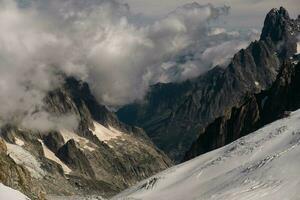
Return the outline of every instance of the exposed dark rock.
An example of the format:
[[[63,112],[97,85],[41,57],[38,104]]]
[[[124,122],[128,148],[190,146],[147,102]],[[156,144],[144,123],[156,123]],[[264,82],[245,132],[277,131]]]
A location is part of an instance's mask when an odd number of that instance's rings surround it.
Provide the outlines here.
[[[49,93],[45,100],[46,104],[44,108],[54,116],[71,115],[77,119],[78,123],[78,127],[73,129],[65,130],[55,130],[48,132],[43,132],[21,129],[14,125],[8,125],[3,127],[0,132],[0,136],[10,143],[20,146],[17,142],[17,138],[23,142],[22,148],[32,154],[41,165],[42,175],[43,179],[31,178],[45,188],[46,194],[63,195],[70,195],[75,194],[82,195],[87,194],[92,195],[111,196],[123,190],[139,181],[167,168],[173,164],[165,154],[155,147],[149,138],[141,128],[130,126],[118,121],[117,117],[104,106],[98,103],[91,93],[87,84],[72,78],[66,78],[65,84]],[[98,123],[101,127],[119,136],[108,141],[100,137],[95,135],[95,123]],[[71,170],[68,174],[60,163],[54,160],[55,156]],[[43,149],[42,142],[48,149]]]
[[[106,106],[99,104],[95,98],[92,94],[87,83],[77,81],[77,80],[71,77],[66,79],[66,83],[65,86],[70,93],[73,100],[76,103],[77,107],[81,107],[82,102],[87,108],[90,113],[92,119],[97,121],[105,126],[109,126],[110,125],[128,134],[133,134],[136,136],[141,137],[145,139],[149,139],[142,129],[134,126],[129,126],[119,121],[116,115],[112,112],[108,110]]]
[[[245,49],[240,50],[233,58],[226,69],[217,67],[195,79],[186,81],[182,83],[158,84],[151,88],[144,101],[125,106],[117,112],[120,119],[125,122],[142,127],[158,147],[164,151],[173,159],[177,161],[181,161],[185,153],[202,132],[203,129],[217,118],[224,116],[231,108],[240,106],[243,102],[243,98],[248,94],[256,94],[263,90],[269,89],[275,80],[283,60],[295,52],[295,42],[296,34],[300,31],[298,27],[299,21],[290,19],[286,11],[282,8],[278,11],[272,10],[266,18],[263,33],[260,40],[253,42]]]
[[[193,144],[190,149],[186,154],[183,160],[184,161],[191,159],[197,156],[228,144],[245,135],[251,132],[257,128],[260,117],[259,107],[254,96],[248,96],[245,102],[242,106],[238,108],[234,108],[224,116],[218,118],[204,129],[203,130],[198,138]]]
[[[266,124],[271,122],[279,118],[281,118],[285,111],[292,111],[298,109],[300,106],[300,94],[299,90],[300,82],[300,57],[295,57],[296,60],[291,60],[285,61],[276,81],[272,86],[272,88],[262,94],[263,98],[261,104],[262,120],[261,124]]]
[[[62,136],[56,131],[53,131],[47,134],[47,135],[43,137],[43,140],[46,146],[52,151],[56,153],[57,153],[60,148],[64,145],[64,140]]]
[[[94,172],[92,169],[88,159],[86,157],[82,151],[79,148],[78,149],[74,140],[69,140],[66,144],[59,149],[56,155],[73,169],[78,170],[85,175],[91,178],[94,178],[95,176]]]
[[[270,89],[267,90],[255,95],[248,95],[246,96],[243,104],[239,107],[235,107],[224,116],[217,119],[206,128],[203,131],[198,138],[193,144],[190,149],[186,154],[183,161],[188,160],[197,156],[228,144],[241,137],[254,131],[263,126],[287,115],[289,112],[300,108],[300,94],[299,90],[300,80],[300,64],[294,64],[299,63],[299,59],[294,60],[288,60],[284,61],[276,80]]]
[[[267,14],[262,32],[261,37],[262,40],[266,40],[270,39],[271,40],[276,44],[278,45],[279,54],[284,57],[286,57],[293,56],[296,52],[297,47],[295,35],[299,32],[299,26],[298,28],[299,21],[297,20],[290,19],[289,15],[286,9],[282,7],[279,8],[281,9],[273,9]]]

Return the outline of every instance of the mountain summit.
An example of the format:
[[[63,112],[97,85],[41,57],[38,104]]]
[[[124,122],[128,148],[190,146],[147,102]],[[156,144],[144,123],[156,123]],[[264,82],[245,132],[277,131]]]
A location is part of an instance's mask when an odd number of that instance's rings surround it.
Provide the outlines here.
[[[300,55],[297,51],[297,38],[300,33],[300,19],[291,19],[287,11],[283,7],[269,11],[266,17],[260,39],[251,43],[247,48],[239,50],[232,58],[226,67],[217,66],[204,74],[192,79],[181,82],[163,84],[159,83],[151,87],[144,101],[124,106],[118,110],[117,115],[99,102],[92,93],[88,83],[60,73],[60,84],[46,93],[41,107],[34,107],[34,112],[27,113],[30,119],[23,122],[10,120],[0,127],[0,183],[0,195],[18,195],[22,199],[26,197],[6,187],[7,186],[20,191],[31,199],[62,199],[86,199],[100,199],[112,196],[136,183],[172,166],[172,159],[176,162],[194,159],[157,175],[120,194],[115,198],[170,199],[243,199],[266,195],[282,199],[285,192],[299,198],[299,175],[295,179],[300,165],[298,160],[293,158],[299,155],[300,144],[299,125],[300,110],[290,113],[300,108]],[[55,126],[44,129],[35,129],[32,123],[44,126],[51,121]],[[193,3],[186,6],[199,7],[199,4]],[[186,12],[184,8],[176,11],[181,13]],[[47,114],[43,119],[38,113]],[[216,12],[228,12],[227,8]],[[198,14],[192,19],[199,20]]]
[[[298,32],[299,34],[300,29],[299,24],[299,19],[294,20],[290,18],[288,12],[285,8],[281,7],[280,8],[279,10],[275,8],[270,11],[267,15],[265,19],[264,26],[261,35],[261,40],[271,40],[278,45],[279,45],[279,50],[282,55],[286,57],[291,56],[295,54],[297,50],[297,40],[296,36]]]
[[[72,129],[62,128],[50,131],[40,131],[21,128],[14,124],[6,125],[0,129],[0,182],[23,192],[32,199],[43,199],[37,194],[58,195],[83,195],[110,196],[147,177],[168,167],[172,164],[169,158],[154,146],[143,130],[137,127],[129,126],[119,121],[115,115],[104,106],[98,103],[92,94],[87,83],[68,77],[63,86],[52,91],[45,97],[46,110],[54,116],[62,116],[66,113],[72,114],[78,121],[78,127]],[[67,120],[61,120],[67,124]]]
[[[236,53],[227,68],[216,67],[210,71],[194,79],[179,83],[158,84],[153,86],[147,95],[145,101],[141,103],[137,103],[125,106],[119,110],[117,114],[121,120],[127,123],[143,127],[158,147],[165,151],[171,158],[177,161],[181,161],[185,153],[199,136],[205,127],[219,117],[231,111],[232,107],[239,107],[243,102],[244,97],[248,94],[255,94],[268,89],[274,82],[283,63],[297,52],[297,40],[296,36],[300,33],[300,19],[290,19],[288,12],[283,8],[278,9],[273,9],[267,14],[264,27],[259,41],[254,41],[245,49],[243,49]]]

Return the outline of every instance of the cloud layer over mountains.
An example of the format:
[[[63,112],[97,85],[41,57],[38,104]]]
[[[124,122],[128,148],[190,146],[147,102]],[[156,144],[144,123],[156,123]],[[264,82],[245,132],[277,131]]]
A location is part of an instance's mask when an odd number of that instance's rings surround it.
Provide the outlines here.
[[[57,124],[58,119],[54,119],[51,115],[43,111],[43,99],[47,92],[59,86],[63,80],[62,74],[76,77],[89,83],[92,90],[99,101],[109,106],[117,106],[143,99],[149,85],[159,82],[181,81],[186,79],[195,77],[216,65],[225,65],[228,60],[237,50],[246,46],[250,40],[257,38],[258,33],[254,31],[245,33],[228,31],[215,25],[221,17],[229,13],[229,8],[225,6],[216,8],[212,5],[187,4],[169,13],[165,17],[150,24],[145,23],[137,24],[132,19],[136,18],[130,11],[129,5],[113,0],[20,0],[16,1],[8,0],[0,0],[0,91],[0,118],[2,124],[12,120],[20,123],[25,127],[43,129],[52,128],[52,124]],[[48,122],[42,124],[41,120]]]

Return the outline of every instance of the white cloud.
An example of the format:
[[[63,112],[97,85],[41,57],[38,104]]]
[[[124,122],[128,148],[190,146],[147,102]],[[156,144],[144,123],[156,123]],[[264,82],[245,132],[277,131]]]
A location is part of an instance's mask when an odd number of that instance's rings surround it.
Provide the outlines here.
[[[150,84],[158,82],[180,81],[197,76],[217,64],[223,64],[237,49],[246,45],[250,38],[245,34],[227,31],[224,27],[210,27],[210,22],[218,22],[219,16],[228,15],[228,7],[216,8],[210,4],[204,5],[193,3],[176,9],[165,17],[150,24],[137,25],[129,20],[135,16],[130,13],[129,6],[113,0],[67,0],[63,1],[57,0],[24,0],[17,4],[10,0],[1,0],[0,5],[0,90],[0,115],[3,122],[17,118],[23,126],[40,129],[52,127],[53,122],[58,123],[56,119],[43,112],[43,98],[47,92],[59,86],[63,82],[56,72],[61,72],[88,82],[99,101],[107,105],[113,106],[125,104],[143,98]],[[35,114],[38,109],[41,113]]]
[[[241,28],[246,27],[254,27],[259,29],[262,27],[264,18],[266,14],[271,8],[283,6],[288,10],[291,16],[296,17],[299,13],[300,7],[299,0],[240,0],[196,0],[194,1],[203,4],[210,3],[216,6],[229,5],[231,6],[231,15],[224,20],[223,21],[227,27]],[[190,0],[164,0],[163,2],[159,0],[121,0],[130,4],[133,12],[138,13],[142,13],[146,15],[150,18],[159,18],[163,16],[168,12],[173,9],[181,5],[191,2]]]

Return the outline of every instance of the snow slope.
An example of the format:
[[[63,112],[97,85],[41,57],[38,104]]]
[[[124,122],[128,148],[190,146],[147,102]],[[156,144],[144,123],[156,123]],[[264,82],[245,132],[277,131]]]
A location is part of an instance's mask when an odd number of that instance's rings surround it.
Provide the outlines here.
[[[72,171],[69,167],[60,160],[49,148],[45,145],[43,141],[39,139],[39,141],[42,145],[44,154],[46,158],[55,162],[61,166],[65,174],[70,174]]]
[[[4,184],[0,183],[0,199],[3,200],[29,200],[29,198],[24,195],[20,192],[3,185]]]
[[[15,143],[20,146],[24,146],[25,142],[24,144],[24,141],[16,137],[15,138]]]
[[[60,130],[60,132],[63,138],[65,143],[72,139],[78,143],[80,148],[84,150],[85,149],[89,150],[90,151],[95,151],[95,148],[91,147],[93,144],[87,139],[83,137],[81,137],[74,132],[72,131],[67,130],[63,129],[65,130]]]
[[[46,173],[42,168],[41,164],[30,152],[26,150],[21,146],[13,144],[11,144],[6,142],[7,150],[8,155],[18,164],[25,166],[29,171],[34,178],[40,179],[44,177]]]
[[[117,195],[114,199],[171,200],[245,200],[300,200],[300,109],[291,114],[291,116],[277,121],[264,127],[259,130],[224,147],[198,157],[192,160],[162,172]]]
[[[122,136],[122,133],[116,129],[109,127],[109,129],[99,123],[95,121],[93,122],[94,124],[95,130],[90,129],[90,131],[92,131],[94,135],[96,135],[100,141],[106,142],[110,140],[115,139]]]

